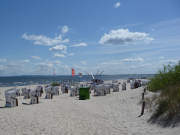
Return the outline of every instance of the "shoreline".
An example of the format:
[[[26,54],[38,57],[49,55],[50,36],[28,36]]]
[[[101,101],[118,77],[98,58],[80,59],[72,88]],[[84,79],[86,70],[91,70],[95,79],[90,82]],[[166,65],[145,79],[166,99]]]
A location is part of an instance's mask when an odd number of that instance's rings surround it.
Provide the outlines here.
[[[68,80],[79,81],[79,79],[82,81],[88,81],[92,80],[92,77],[88,75],[85,75],[80,79],[79,76],[76,75],[75,77],[70,76],[61,76],[55,75],[57,76],[18,76],[4,77],[0,77],[0,87],[5,86],[19,86],[19,85],[23,86],[27,85],[40,84],[40,85],[45,83],[49,83],[53,81],[63,81]],[[142,79],[140,78],[145,77],[147,78],[153,76],[153,74],[122,74],[118,75],[105,75],[101,76],[101,75],[95,77],[104,80],[118,80],[132,78]]]

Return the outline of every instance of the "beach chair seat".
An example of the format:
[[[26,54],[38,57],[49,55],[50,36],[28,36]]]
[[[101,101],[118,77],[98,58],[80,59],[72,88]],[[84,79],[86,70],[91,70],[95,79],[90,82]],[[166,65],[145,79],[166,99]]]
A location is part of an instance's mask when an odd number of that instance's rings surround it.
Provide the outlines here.
[[[32,90],[25,88],[23,88],[21,89],[22,93],[21,95],[24,96],[24,99],[29,99],[30,97],[30,91]]]
[[[5,93],[5,98],[6,102],[5,106],[8,107],[13,107],[18,106],[18,99],[15,97],[17,97],[17,93],[16,89],[8,89],[10,90],[6,90]]]
[[[95,85],[94,91],[94,95],[97,96],[105,96],[106,94],[105,87],[102,85]]]
[[[50,87],[46,87],[45,90],[46,95],[45,98],[48,99],[52,99],[53,97],[53,95],[52,86],[48,86]]]
[[[62,85],[61,88],[62,93],[68,93],[68,89],[69,89],[68,85]]]
[[[122,90],[126,90],[126,83],[124,81],[122,84]]]
[[[30,90],[30,104],[38,104],[39,102],[39,95],[40,97],[39,92],[36,88],[35,90]]]
[[[106,94],[110,94],[110,87],[112,86],[108,85],[104,85],[103,84],[104,88]]]
[[[133,80],[131,80],[130,84],[130,88],[133,89],[135,89],[135,81]]]
[[[112,86],[113,92],[119,92],[119,85],[117,84],[113,84],[113,88]]]
[[[39,97],[41,97],[43,93],[43,87],[41,86],[37,86],[36,89],[38,98]]]
[[[146,86],[147,85],[149,81],[147,80],[141,80],[141,86]]]
[[[73,97],[73,96],[77,96],[79,92],[78,91],[78,87],[74,86],[71,86],[70,92],[70,96]]]
[[[38,96],[31,96],[30,100],[31,98],[30,103],[31,104],[38,104],[39,103],[39,99]]]
[[[55,95],[59,95],[59,86],[53,86],[52,89],[52,94]]]

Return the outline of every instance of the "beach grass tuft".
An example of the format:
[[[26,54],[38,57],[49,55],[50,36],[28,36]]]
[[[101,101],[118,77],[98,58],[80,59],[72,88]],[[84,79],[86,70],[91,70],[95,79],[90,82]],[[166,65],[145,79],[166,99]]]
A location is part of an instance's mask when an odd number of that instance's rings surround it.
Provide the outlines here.
[[[168,120],[168,122],[172,120],[180,114],[180,62],[176,65],[170,65],[164,66],[163,70],[160,70],[151,80],[148,86],[150,91],[154,92],[158,92],[160,93],[156,100],[156,108],[153,114],[152,118],[156,119],[160,118],[164,119],[163,118]]]
[[[56,82],[52,82],[51,85],[52,86],[60,86],[60,83]]]

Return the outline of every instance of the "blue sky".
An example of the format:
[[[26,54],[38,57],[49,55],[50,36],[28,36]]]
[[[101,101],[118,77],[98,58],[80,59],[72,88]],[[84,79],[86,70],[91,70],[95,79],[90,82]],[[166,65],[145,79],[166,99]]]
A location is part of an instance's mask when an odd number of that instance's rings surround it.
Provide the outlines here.
[[[19,75],[52,75],[54,70],[59,75],[70,74],[71,68],[75,68],[76,73],[81,72],[85,73],[90,72],[104,71],[105,74],[155,73],[165,64],[176,64],[180,58],[180,0],[92,0],[12,0],[0,0],[0,76]]]

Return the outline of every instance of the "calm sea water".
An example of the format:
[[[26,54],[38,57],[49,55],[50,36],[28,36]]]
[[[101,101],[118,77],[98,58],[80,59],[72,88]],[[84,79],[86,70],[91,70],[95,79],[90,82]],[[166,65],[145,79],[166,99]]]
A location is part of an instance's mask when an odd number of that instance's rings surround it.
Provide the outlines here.
[[[0,77],[0,86],[19,86],[31,84],[45,84],[50,83],[54,81],[59,81],[57,82],[66,81],[89,81],[93,78],[91,76],[85,75],[80,78],[79,76],[73,76],[75,77],[69,76],[18,76],[4,77]],[[153,74],[124,74],[122,75],[106,75],[96,76],[94,77],[98,79],[109,80],[123,79],[134,78],[144,78],[144,77],[148,78],[153,77]]]

